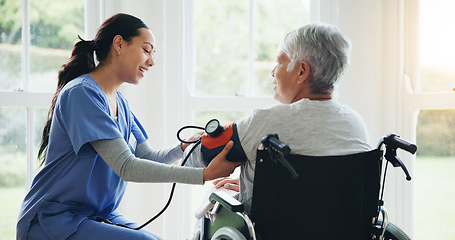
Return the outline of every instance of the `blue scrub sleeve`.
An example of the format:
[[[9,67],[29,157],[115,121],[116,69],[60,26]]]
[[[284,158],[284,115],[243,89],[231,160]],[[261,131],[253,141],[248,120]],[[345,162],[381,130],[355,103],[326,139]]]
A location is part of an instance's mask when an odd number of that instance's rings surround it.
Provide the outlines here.
[[[110,115],[109,105],[105,97],[97,90],[88,86],[81,85],[77,85],[74,87],[63,93],[65,93],[60,99],[60,103],[56,111],[56,115],[64,126],[72,144],[74,150],[78,156],[93,154],[96,153],[92,147],[88,143],[95,140],[104,139],[123,138],[123,136],[119,130],[116,122]]]
[[[139,121],[133,113],[131,113],[133,118],[132,134],[133,134],[136,139],[138,145],[144,142],[148,139],[148,136],[145,130]]]

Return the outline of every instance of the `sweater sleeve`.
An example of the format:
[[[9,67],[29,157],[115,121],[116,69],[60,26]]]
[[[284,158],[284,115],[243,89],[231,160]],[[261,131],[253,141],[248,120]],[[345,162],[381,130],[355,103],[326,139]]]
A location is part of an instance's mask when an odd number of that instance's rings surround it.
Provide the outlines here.
[[[138,158],[133,155],[125,141],[121,138],[117,138],[113,139],[104,139],[91,142],[91,144],[95,150],[100,156],[113,170],[117,174],[125,181],[140,182],[174,182],[192,184],[203,184],[203,168],[196,168],[176,166]]]
[[[169,148],[157,150],[154,150],[146,141],[137,145],[135,153],[135,156],[139,158],[151,160],[162,163],[167,163],[167,164],[175,162],[181,159],[183,155],[183,151],[179,145]]]

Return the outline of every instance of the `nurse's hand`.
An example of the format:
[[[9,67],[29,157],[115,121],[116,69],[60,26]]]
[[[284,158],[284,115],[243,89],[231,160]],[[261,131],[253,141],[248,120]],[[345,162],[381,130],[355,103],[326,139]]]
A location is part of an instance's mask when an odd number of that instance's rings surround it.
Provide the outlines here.
[[[233,145],[233,141],[229,141],[221,152],[214,158],[213,159],[208,166],[204,169],[203,176],[204,181],[208,181],[219,178],[223,177],[227,177],[239,166],[243,164],[243,162],[231,162],[225,159],[228,152],[232,149]]]

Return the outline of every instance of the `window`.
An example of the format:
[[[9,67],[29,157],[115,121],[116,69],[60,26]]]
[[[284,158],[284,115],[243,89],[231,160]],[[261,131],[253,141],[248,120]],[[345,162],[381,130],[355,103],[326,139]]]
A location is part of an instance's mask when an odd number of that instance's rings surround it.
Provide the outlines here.
[[[0,57],[0,118],[0,181],[0,239],[15,239],[15,229],[19,208],[33,177],[38,169],[36,157],[39,143],[41,139],[41,132],[45,122],[52,95],[55,90],[57,81],[57,74],[62,64],[67,61],[78,34],[84,37],[84,0],[64,0],[60,1],[44,0],[8,0],[0,2]]]
[[[0,91],[9,90],[19,90],[22,82],[21,78],[23,68],[21,63],[22,49],[22,33],[21,35],[22,24],[21,11],[22,7],[21,5],[22,1],[16,0],[1,2],[0,11],[2,18],[0,25],[0,53],[2,57],[0,60],[0,77],[2,81],[0,83]]]
[[[281,39],[286,33],[309,22],[310,18],[310,0],[259,0],[241,1],[219,0],[193,0],[186,8],[184,19],[187,31],[185,41],[185,49],[193,49],[186,54],[185,59],[195,64],[184,67],[185,76],[184,80],[189,89],[185,93],[184,101],[190,107],[188,116],[193,117],[186,122],[192,122],[196,125],[203,126],[212,118],[218,118],[222,124],[227,124],[244,116],[252,109],[274,104],[272,97],[273,91],[271,72],[275,64],[278,46]],[[194,210],[203,202],[207,189],[211,185],[207,184],[203,187],[191,186],[193,195]]]
[[[455,218],[455,208],[453,205],[453,196],[455,196],[455,189],[453,185],[455,178],[453,171],[455,168],[455,145],[454,134],[451,130],[455,124],[455,110],[420,110],[417,126],[417,143],[419,148],[417,158],[415,176],[416,228],[416,232],[415,239],[453,239],[455,236],[455,231],[450,225],[450,219]]]
[[[454,2],[441,0],[434,1],[422,0],[418,1],[406,1],[407,16],[405,17],[408,36],[404,43],[407,48],[405,55],[405,67],[408,71],[414,91],[407,99],[409,106],[417,111],[418,115],[416,123],[416,141],[418,148],[414,171],[414,239],[454,239],[455,231],[450,225],[450,219],[455,218],[455,208],[452,203],[455,192],[452,184],[455,180],[454,176],[451,172],[455,166],[455,153],[453,149],[455,145],[453,126],[455,122],[455,96],[453,92],[455,76],[454,68],[455,63],[451,57],[455,52],[453,45],[455,35],[448,28],[455,18],[450,10],[455,6]],[[419,53],[419,58],[412,54]]]
[[[273,93],[270,84],[270,73],[274,65],[278,43],[287,32],[308,22],[309,18],[309,1],[293,0],[279,1],[275,0],[255,1],[235,1],[223,0],[219,1],[209,0],[194,0],[194,43],[196,66],[194,70],[194,79],[190,84],[192,94],[196,96],[269,96]]]
[[[284,1],[274,0],[259,1],[255,0],[246,1],[212,0],[194,0],[192,5],[186,13],[185,20],[194,30],[187,34],[185,41],[185,47],[193,50],[185,57],[190,60],[194,59],[195,64],[184,68],[187,77],[185,80],[189,90],[186,96],[191,108],[192,115],[199,118],[192,121],[202,125],[212,118],[223,118],[227,121],[233,121],[246,114],[249,110],[274,103],[270,97],[273,93],[271,71],[274,66],[279,42],[285,33],[302,25],[309,22],[310,0],[288,0]],[[210,109],[223,109],[237,111],[237,113],[224,117],[222,113],[210,114]],[[194,114],[202,110],[204,114]],[[201,119],[202,115],[208,119]]]
[[[185,41],[187,49],[193,49],[186,57],[196,63],[191,66],[183,68],[187,74],[185,80],[189,90],[186,96],[191,108],[190,115],[194,117],[191,121],[202,126],[210,119],[217,118],[224,124],[236,120],[246,115],[251,109],[273,104],[271,97],[273,93],[271,71],[275,65],[278,45],[282,37],[288,32],[309,22],[310,18],[310,0],[252,0],[248,1],[212,0],[194,0],[186,12],[185,20],[192,30],[187,34]],[[223,111],[211,111],[214,109],[226,109]]]
[[[455,8],[455,2],[440,0],[436,2],[425,0],[420,0],[420,76],[421,82],[420,87],[422,92],[443,92],[452,91],[455,87],[455,63],[452,56],[455,55],[455,47],[453,43],[455,40],[455,33],[447,29],[451,28],[455,18],[451,9]]]

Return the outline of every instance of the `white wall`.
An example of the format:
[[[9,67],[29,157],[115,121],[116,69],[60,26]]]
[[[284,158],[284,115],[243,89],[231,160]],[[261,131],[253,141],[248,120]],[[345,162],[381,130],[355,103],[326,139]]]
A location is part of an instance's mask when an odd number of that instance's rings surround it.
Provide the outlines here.
[[[380,137],[392,132],[411,140],[410,126],[402,125],[403,114],[408,114],[401,97],[402,93],[401,73],[403,72],[400,62],[402,57],[400,52],[401,42],[397,29],[401,23],[399,11],[402,1],[386,0],[345,0],[341,1],[331,0],[328,5],[338,4],[338,18],[333,19],[351,39],[353,46],[351,65],[340,84],[339,91],[339,100],[357,110],[364,118],[368,127],[372,146],[376,146]],[[125,86],[123,90],[133,110],[145,127],[150,137],[152,147],[159,148],[176,143],[175,134],[179,127],[187,124],[184,120],[186,106],[182,96],[185,90],[180,81],[183,77],[182,68],[182,15],[178,7],[185,0],[136,0],[132,1],[122,0],[105,1],[111,4],[105,15],[116,12],[127,12],[140,17],[151,29],[157,39],[158,47],[156,55],[156,66],[149,71],[138,86]],[[170,184],[130,184],[122,206],[125,215],[135,221],[142,222],[156,214],[166,202],[170,188]],[[191,231],[194,223],[191,219],[194,209],[188,209],[187,201],[191,188],[178,184],[176,194],[169,210],[155,222],[151,224],[151,229],[167,239],[184,239]],[[411,230],[412,208],[409,183],[404,183],[401,172],[392,170],[387,183],[386,205],[391,215],[391,221],[403,227],[408,234]],[[407,165],[411,159],[404,158]]]
[[[186,124],[182,118],[182,111],[185,107],[181,102],[180,95],[183,87],[180,83],[180,63],[179,54],[181,50],[180,44],[181,16],[176,5],[182,2],[178,0],[136,0],[132,1],[120,0],[112,0],[110,7],[111,13],[107,12],[106,17],[118,12],[122,12],[132,14],[142,19],[152,31],[157,41],[157,47],[155,55],[156,64],[145,76],[137,86],[127,85],[122,86],[122,91],[128,100],[132,109],[146,129],[149,136],[149,142],[153,148],[157,149],[177,144],[176,133],[178,128]],[[182,184],[178,184],[171,204],[164,214],[150,224],[147,228],[157,233],[166,239],[184,239],[192,233],[195,222],[194,211],[187,208],[191,203],[189,199],[191,187]],[[172,184],[140,184],[130,183],[122,203],[121,210],[128,218],[141,224],[154,216],[164,207],[168,199]]]
[[[344,0],[338,2],[339,10],[338,26],[351,38],[353,46],[351,65],[340,86],[340,100],[356,109],[365,119],[370,135],[371,146],[375,147],[381,137],[390,133],[394,133],[408,140],[415,142],[415,128],[414,111],[409,102],[409,94],[404,83],[403,48],[403,32],[400,32],[403,27],[403,10],[405,1],[385,0],[370,0],[366,1],[356,0]],[[413,235],[413,213],[412,182],[407,182],[400,168],[389,168],[384,196],[385,200],[385,205],[389,212],[390,221],[401,227],[407,234]],[[399,156],[407,166],[412,176],[414,164],[414,156],[400,152]]]
[[[383,47],[381,22],[382,16],[382,1],[360,1],[352,0],[348,1],[343,1],[339,5],[338,27],[350,37],[352,44],[351,64],[340,83],[339,88],[339,100],[357,110],[364,118],[369,128],[370,140],[375,142],[384,134],[383,130],[380,126],[382,111],[381,103],[383,91],[382,72],[382,51]]]

